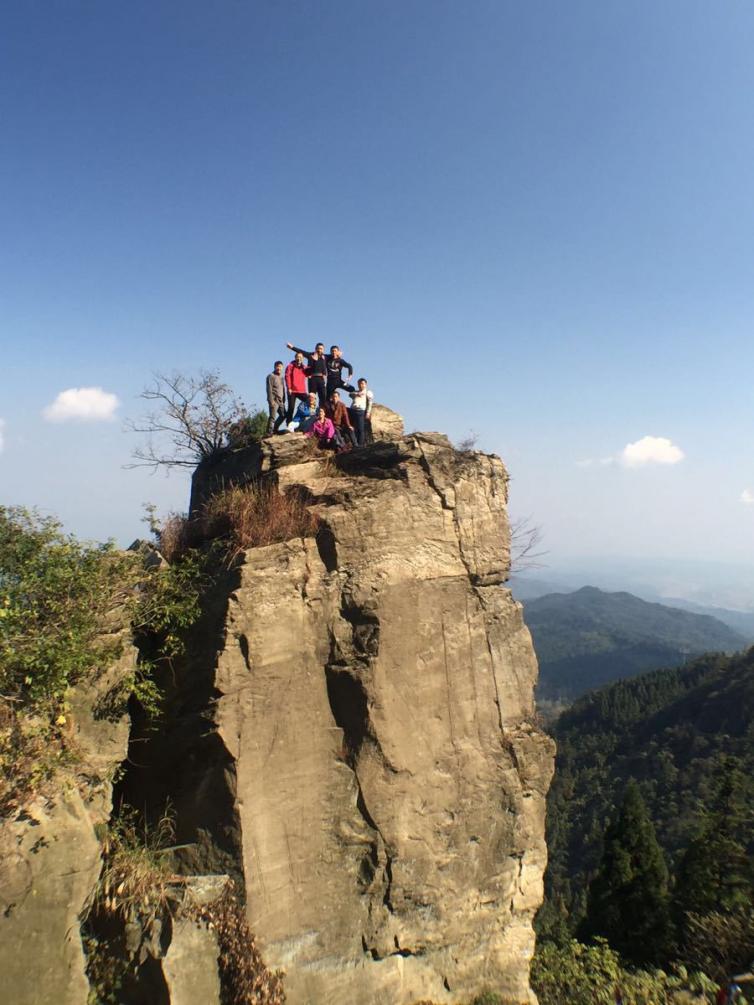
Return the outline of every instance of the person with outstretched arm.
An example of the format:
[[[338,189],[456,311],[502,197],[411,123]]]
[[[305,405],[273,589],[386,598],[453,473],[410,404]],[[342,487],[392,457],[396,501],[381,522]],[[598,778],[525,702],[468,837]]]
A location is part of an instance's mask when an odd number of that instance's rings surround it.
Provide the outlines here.
[[[288,398],[288,405],[286,419],[288,426],[292,421],[298,402],[308,400],[307,371],[304,361],[304,353],[296,352],[294,360],[289,363],[285,370],[285,381]]]
[[[320,406],[324,408],[327,398],[327,359],[324,344],[320,342],[316,345],[313,354],[295,346],[291,343],[286,343],[287,347],[296,353],[300,353],[307,358],[309,364],[306,370],[309,381],[309,391],[317,394]]]
[[[371,414],[374,396],[372,391],[368,387],[368,381],[362,377],[357,382],[358,390],[349,392],[352,401],[350,413],[355,431],[358,446],[364,446],[366,438],[366,421],[371,418]]]
[[[273,371],[267,376],[266,385],[266,390],[269,414],[267,429],[268,436],[278,431],[280,426],[286,418],[285,401],[285,386],[283,378],[283,362],[278,360],[274,364]]]
[[[327,367],[327,397],[328,401],[331,399],[333,392],[342,388],[347,391],[351,391],[355,390],[352,384],[346,384],[343,379],[343,371],[348,371],[349,382],[353,375],[353,367],[342,356],[341,350],[337,345],[333,345],[325,358]]]

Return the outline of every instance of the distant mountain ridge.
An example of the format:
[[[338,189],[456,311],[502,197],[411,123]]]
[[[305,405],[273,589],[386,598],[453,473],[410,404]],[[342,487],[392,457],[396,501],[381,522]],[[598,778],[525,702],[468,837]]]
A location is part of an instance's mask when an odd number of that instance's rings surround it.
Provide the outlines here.
[[[748,643],[745,637],[715,617],[645,601],[627,592],[610,593],[588,586],[571,593],[553,593],[524,602],[524,615],[531,632],[540,666],[539,695],[546,700],[571,700],[591,689],[658,668],[678,666],[705,652],[736,652]]]

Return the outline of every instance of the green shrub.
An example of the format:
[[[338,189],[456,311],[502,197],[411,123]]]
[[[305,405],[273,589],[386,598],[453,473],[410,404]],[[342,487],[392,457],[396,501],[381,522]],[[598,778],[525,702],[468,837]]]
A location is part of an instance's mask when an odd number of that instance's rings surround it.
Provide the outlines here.
[[[39,707],[62,702],[68,687],[117,655],[118,640],[102,632],[106,617],[115,605],[125,602],[131,559],[109,545],[88,545],[64,534],[56,521],[19,508],[0,508],[0,689],[5,699]]]
[[[685,992],[687,996],[713,992],[714,984],[702,974],[688,974],[684,968],[678,966],[672,975],[660,970],[641,970],[627,969],[616,952],[610,948],[604,939],[596,939],[594,945],[585,945],[575,940],[562,947],[549,942],[539,946],[532,963],[531,977],[532,985],[542,1005],[614,1005],[616,988],[620,988],[625,1005],[679,1005]]]
[[[257,411],[252,414],[243,416],[230,426],[227,436],[229,446],[233,449],[237,449],[248,446],[260,440],[267,435],[268,419],[267,413],[263,411]]]
[[[121,715],[128,697],[134,693],[150,712],[157,712],[160,697],[151,676],[155,663],[173,658],[182,650],[182,632],[198,615],[202,578],[199,560],[190,553],[170,567],[149,566],[139,553],[118,551],[112,544],[86,544],[63,532],[58,521],[18,507],[0,507],[0,811],[13,811],[52,778],[61,765],[74,763],[75,751],[68,724],[68,691],[76,682],[95,678],[120,655],[124,635],[131,627],[141,643],[148,642],[149,657],[104,697],[97,713]]]

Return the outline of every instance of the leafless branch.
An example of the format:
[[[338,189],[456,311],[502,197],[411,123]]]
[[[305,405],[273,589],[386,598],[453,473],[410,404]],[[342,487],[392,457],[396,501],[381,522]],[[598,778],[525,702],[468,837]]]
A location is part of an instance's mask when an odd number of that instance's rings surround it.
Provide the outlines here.
[[[548,553],[541,549],[543,534],[541,526],[532,523],[531,517],[522,517],[511,521],[511,570],[516,573],[524,569],[540,568],[543,563],[538,561]]]
[[[197,463],[220,452],[226,445],[228,432],[231,426],[248,415],[245,405],[221,379],[218,372],[202,370],[197,377],[176,372],[171,374],[155,373],[152,384],[142,392],[141,398],[153,405],[153,409],[138,420],[127,421],[126,428],[130,431],[145,435],[146,440],[133,451],[134,462],[127,467],[147,466],[152,468],[195,467]]]

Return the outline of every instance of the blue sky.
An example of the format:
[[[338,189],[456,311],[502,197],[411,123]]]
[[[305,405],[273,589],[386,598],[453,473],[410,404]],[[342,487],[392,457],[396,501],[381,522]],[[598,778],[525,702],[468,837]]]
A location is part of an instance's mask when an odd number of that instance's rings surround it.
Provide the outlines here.
[[[32,1],[3,7],[0,26],[0,317],[2,348],[0,487],[3,501],[38,505],[83,535],[127,541],[140,533],[140,503],[151,499],[163,510],[185,508],[186,479],[122,469],[135,442],[122,430],[153,370],[218,368],[250,404],[263,402],[263,377],[286,343],[339,342],[382,401],[404,414],[408,428],[440,429],[456,439],[476,430],[481,448],[501,453],[511,471],[511,510],[541,523],[554,565],[577,555],[644,555],[754,562],[753,503],[752,418],[754,286],[754,7],[750,2],[498,0],[355,0],[98,4]],[[112,421],[48,422],[42,414],[61,390],[98,386],[121,401]],[[684,456],[673,463],[648,462],[626,467],[623,448],[648,436],[670,441]]]

